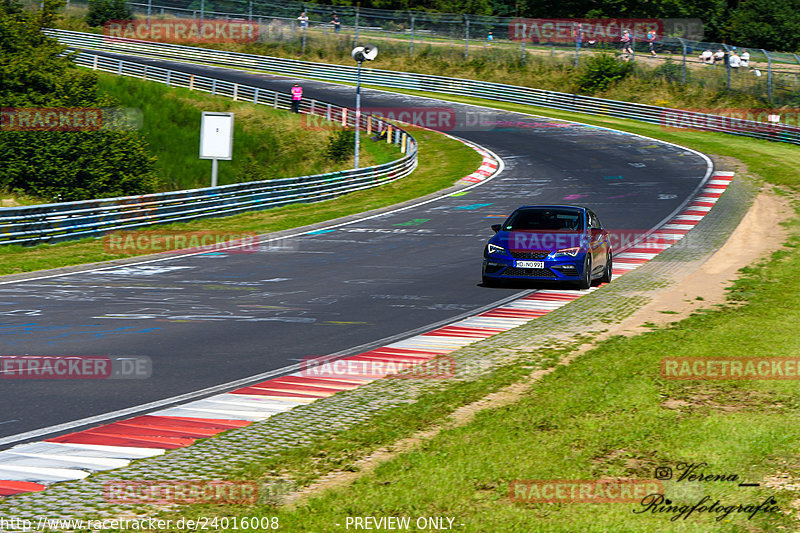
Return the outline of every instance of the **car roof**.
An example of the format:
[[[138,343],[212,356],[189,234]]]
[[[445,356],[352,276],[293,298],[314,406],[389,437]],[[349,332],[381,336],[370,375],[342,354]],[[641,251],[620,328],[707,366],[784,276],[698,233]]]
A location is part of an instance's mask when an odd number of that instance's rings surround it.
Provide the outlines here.
[[[546,209],[561,208],[574,209],[584,211],[588,210],[586,207],[573,205],[523,205],[514,210],[527,209]]]

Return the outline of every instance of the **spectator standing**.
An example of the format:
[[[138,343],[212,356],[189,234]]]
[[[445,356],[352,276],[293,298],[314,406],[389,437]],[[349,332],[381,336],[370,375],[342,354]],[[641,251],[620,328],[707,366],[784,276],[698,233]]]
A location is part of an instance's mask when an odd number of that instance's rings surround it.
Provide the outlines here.
[[[297,19],[300,23],[300,27],[304,29],[308,27],[308,21],[309,19],[305,11],[301,13],[301,14]]]
[[[627,58],[627,54],[633,55],[633,51],[631,45],[631,35],[628,29],[624,31],[620,39],[622,48],[623,53]]]
[[[741,65],[741,59],[739,55],[734,50],[729,57],[728,62],[730,68],[738,71]]]
[[[647,39],[650,53],[654,57],[658,56],[655,51],[655,44],[657,36],[656,32],[654,30],[650,30],[647,34]]]
[[[293,113],[299,113],[300,104],[302,99],[303,89],[296,82],[291,89],[292,98],[291,107]]]
[[[339,19],[337,14],[334,14],[330,24],[332,24],[334,29],[334,33],[337,34],[340,32],[341,26],[341,22]]]
[[[490,46],[493,40],[493,32],[491,31],[489,31],[487,37],[487,47]]]
[[[747,49],[743,49],[743,51],[740,58],[741,60],[741,67],[745,68],[749,67],[750,55]]]

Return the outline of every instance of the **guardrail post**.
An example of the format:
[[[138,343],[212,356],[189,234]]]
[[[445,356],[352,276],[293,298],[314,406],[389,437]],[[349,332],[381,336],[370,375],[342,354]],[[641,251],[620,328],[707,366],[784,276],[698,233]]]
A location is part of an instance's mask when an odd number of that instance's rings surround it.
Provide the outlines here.
[[[342,126],[346,127],[347,125],[347,108],[342,108],[341,123]]]
[[[254,91],[254,101],[253,99],[254,104],[258,104],[259,90],[259,89],[257,86]]]
[[[573,22],[573,34],[575,42],[575,48],[574,67],[577,68],[579,63],[580,36],[581,29],[579,24]]]
[[[522,64],[525,64],[526,60],[526,42],[525,38],[526,32],[526,24],[524,23],[523,22],[522,27],[521,52],[521,60]]]
[[[765,54],[768,62],[767,83],[767,96],[771,106],[773,102],[772,97],[772,78],[771,57],[765,49],[760,50]]]
[[[386,138],[387,140],[387,144],[391,143],[392,141],[392,134],[393,132],[391,124],[387,124],[387,134]]]
[[[797,54],[793,54],[793,56],[798,64],[799,66],[800,64],[800,58]],[[800,76],[796,75],[796,79],[799,83],[798,84],[798,89],[800,92]]]
[[[192,91],[194,90],[194,75],[192,74],[190,74],[189,81],[189,90]]]
[[[274,98],[273,107],[274,109],[278,109],[279,105],[279,95],[276,91],[274,94]]]
[[[212,79],[212,84],[211,93],[212,95],[216,95],[216,87],[217,81],[216,79]]]
[[[682,84],[686,84],[686,71],[687,51],[687,47],[685,42],[682,38],[678,37],[679,40],[682,46],[682,53],[683,57],[682,62]]]
[[[93,58],[93,70],[97,70],[98,62],[98,55],[94,55]]]
[[[233,101],[237,101],[238,99],[238,84],[236,83],[234,83],[233,88],[233,93],[232,97]]]
[[[465,13],[463,16],[465,24],[465,48],[464,57],[466,58],[468,57],[469,37],[469,19],[468,17]]]
[[[171,71],[169,70],[167,70],[166,75],[166,85],[169,86],[170,86],[171,78]]]
[[[371,135],[372,131],[372,118],[371,116],[367,116],[366,125],[366,131],[367,135]]]
[[[122,75],[122,70],[124,62],[125,61],[119,60],[118,62],[117,75]]]
[[[725,54],[724,58],[726,70],[727,77],[726,86],[726,90],[730,92],[731,86],[731,70],[729,58],[730,58],[730,50],[728,46],[723,43],[722,45],[725,49]]]
[[[400,147],[401,153],[405,154],[406,152],[406,136],[405,132],[401,134],[401,140]]]
[[[144,65],[142,77],[143,82],[144,81],[146,81],[147,77],[147,65]],[[95,57],[97,57],[96,55]]]
[[[326,120],[331,121],[331,103],[327,104],[326,116]]]
[[[359,29],[360,7],[360,2],[357,2],[356,6],[355,19],[355,32],[353,44],[353,47],[357,46],[359,38]]]
[[[413,54],[414,46],[414,42],[415,20],[415,16],[412,14],[410,14],[410,18],[411,24],[410,28],[411,32],[410,38],[409,53]]]
[[[316,102],[313,98],[311,101],[310,107],[309,114],[314,115],[315,113],[315,106]]]

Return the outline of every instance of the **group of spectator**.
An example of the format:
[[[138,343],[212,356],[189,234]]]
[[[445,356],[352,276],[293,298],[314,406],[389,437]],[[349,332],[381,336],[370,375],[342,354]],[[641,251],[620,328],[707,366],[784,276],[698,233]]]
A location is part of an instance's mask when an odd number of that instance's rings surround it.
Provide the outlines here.
[[[744,48],[740,56],[734,48],[729,55],[721,49],[719,49],[713,54],[711,50],[707,49],[703,51],[699,57],[700,61],[706,64],[715,64],[719,63],[724,65],[727,64],[731,69],[748,68],[750,65],[750,55],[747,49]]]
[[[620,38],[620,41],[623,55],[623,59],[627,59],[634,54],[633,47],[633,38],[629,30],[624,30]],[[657,57],[655,49],[657,34],[655,30],[649,30],[646,35],[646,41],[648,44],[648,50],[652,57]]]
[[[335,12],[330,23],[334,29],[334,33],[338,34],[341,29],[341,22],[337,14]],[[305,11],[296,19],[299,21],[301,29],[306,29],[308,26],[309,17]]]

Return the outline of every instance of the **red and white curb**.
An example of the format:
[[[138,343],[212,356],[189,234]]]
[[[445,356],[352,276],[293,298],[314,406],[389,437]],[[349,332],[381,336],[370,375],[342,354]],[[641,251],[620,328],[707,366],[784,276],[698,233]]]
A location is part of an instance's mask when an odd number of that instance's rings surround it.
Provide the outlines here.
[[[486,179],[494,174],[498,171],[498,163],[494,156],[488,152],[470,143],[464,143],[476,150],[482,157],[482,163],[477,170],[461,179],[461,181],[476,183],[478,183]]]
[[[343,377],[313,376],[313,369],[271,379],[226,393],[164,409],[156,412],[33,443],[25,444],[0,452],[0,496],[44,490],[47,485],[62,481],[82,479],[95,472],[126,466],[132,460],[160,455],[167,450],[189,446],[199,439],[206,438],[227,430],[246,426],[274,415],[384,377],[410,365],[424,363],[543,316],[598,288],[594,287],[585,291],[540,290],[499,307],[410,338],[335,361],[340,365],[348,365]],[[639,267],[685,236],[711,209],[731,182],[733,172],[716,172],[694,199],[677,215],[653,233],[658,243],[627,250],[614,257],[614,275],[619,276]]]

